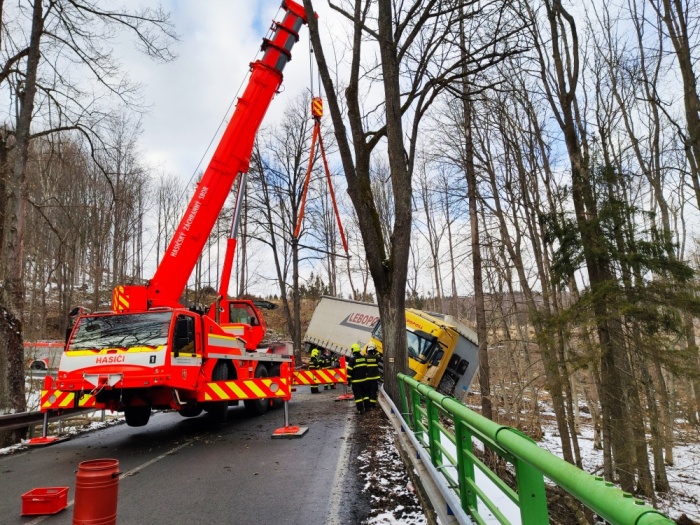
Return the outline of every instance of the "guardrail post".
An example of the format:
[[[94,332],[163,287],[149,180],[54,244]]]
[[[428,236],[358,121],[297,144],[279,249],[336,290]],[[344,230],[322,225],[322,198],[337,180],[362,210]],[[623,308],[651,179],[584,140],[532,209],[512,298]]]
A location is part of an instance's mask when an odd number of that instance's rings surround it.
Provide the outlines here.
[[[420,432],[422,437],[419,437],[419,440],[424,443],[425,439],[425,436],[422,436],[423,432],[423,428],[421,411],[420,407],[421,399],[420,394],[415,388],[410,388],[411,415],[412,423],[412,429],[414,433]]]
[[[459,483],[460,500],[463,508],[467,513],[473,509],[477,508],[477,494],[466,480],[475,480],[475,467],[472,459],[473,449],[472,435],[467,426],[462,422],[455,418],[455,439],[457,451],[457,456]]]
[[[44,411],[42,426],[42,438],[46,438],[48,434],[49,416],[49,412],[48,409],[45,413]]]
[[[400,417],[401,420],[410,425],[410,422],[408,418],[409,411],[406,393],[406,389],[410,388],[402,379],[402,374],[399,374],[399,378],[400,408],[401,412]]]
[[[434,402],[430,399],[426,399],[426,413],[427,421],[430,456],[433,464],[434,465],[438,466],[443,464],[443,455],[441,450],[438,445],[440,441],[440,431],[438,425],[438,411]]]
[[[544,523],[549,523],[548,510],[544,480],[543,476],[539,471],[532,467],[521,459],[516,458],[515,462],[515,466],[519,504],[522,525],[538,525]]]

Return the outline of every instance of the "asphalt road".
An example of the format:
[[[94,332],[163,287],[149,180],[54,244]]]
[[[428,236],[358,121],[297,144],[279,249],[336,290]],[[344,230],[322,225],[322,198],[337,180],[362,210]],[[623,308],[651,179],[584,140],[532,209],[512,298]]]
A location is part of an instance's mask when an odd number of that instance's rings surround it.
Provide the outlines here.
[[[312,395],[302,386],[289,404],[289,424],[309,427],[306,436],[294,439],[272,439],[273,430],[285,425],[283,409],[271,410],[261,417],[248,416],[243,407],[231,407],[225,425],[213,425],[205,414],[188,420],[175,413],[155,413],[146,427],[132,428],[123,424],[77,436],[68,441],[0,458],[0,524],[64,525],[72,523],[76,471],[81,461],[108,458],[117,459],[122,473],[119,483],[118,523],[122,525],[159,524],[300,524],[353,524],[361,522],[365,509],[353,503],[363,488],[355,470],[352,436],[356,418],[352,401],[333,401],[342,389]],[[69,507],[55,516],[21,516],[21,495],[35,487],[69,486]]]

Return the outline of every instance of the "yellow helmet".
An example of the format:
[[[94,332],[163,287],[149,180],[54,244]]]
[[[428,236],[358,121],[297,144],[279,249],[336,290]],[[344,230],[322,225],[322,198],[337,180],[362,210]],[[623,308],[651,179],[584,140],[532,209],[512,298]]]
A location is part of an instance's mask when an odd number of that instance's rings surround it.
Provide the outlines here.
[[[361,348],[359,344],[355,343],[351,346],[351,349],[353,353],[357,353],[361,352]]]
[[[315,348],[311,350],[311,352],[310,356],[313,357],[317,357],[319,354],[319,350],[316,348]]]

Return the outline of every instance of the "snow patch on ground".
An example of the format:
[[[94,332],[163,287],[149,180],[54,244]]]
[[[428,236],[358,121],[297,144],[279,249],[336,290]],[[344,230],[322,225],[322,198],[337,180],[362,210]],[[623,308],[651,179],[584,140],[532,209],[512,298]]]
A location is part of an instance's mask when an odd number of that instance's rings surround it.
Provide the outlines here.
[[[684,514],[695,520],[700,520],[700,444],[696,443],[675,444],[673,451],[674,457],[674,465],[666,467],[671,490],[666,496],[657,494],[658,502],[658,510],[675,520],[679,518]],[[586,472],[596,475],[602,475],[603,467],[603,451],[594,449],[593,430],[590,426],[582,425],[578,438],[583,468]],[[561,442],[555,424],[543,426],[544,434],[542,441],[536,443],[541,447],[558,456],[563,457]]]
[[[366,480],[364,488],[370,495],[371,510],[369,519],[365,523],[372,525],[426,525],[428,522],[418,499],[414,492],[412,484],[394,442],[392,427],[384,422],[376,426],[376,432],[364,452],[358,456],[359,470]]]

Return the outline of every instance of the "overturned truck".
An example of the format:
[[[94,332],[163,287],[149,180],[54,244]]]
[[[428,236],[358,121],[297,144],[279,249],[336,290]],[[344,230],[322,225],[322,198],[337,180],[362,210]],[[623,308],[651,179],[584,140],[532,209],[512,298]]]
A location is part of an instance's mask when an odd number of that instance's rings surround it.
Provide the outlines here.
[[[476,333],[453,316],[426,312],[415,309],[406,309],[406,321],[409,367],[416,380],[429,384],[444,394],[461,399],[469,389],[478,369],[478,346]],[[374,343],[383,356],[382,328],[377,305],[327,296],[322,296],[315,310],[303,341],[308,351],[312,348],[327,349],[336,354],[348,356],[352,345],[357,343],[364,347],[370,342]]]

